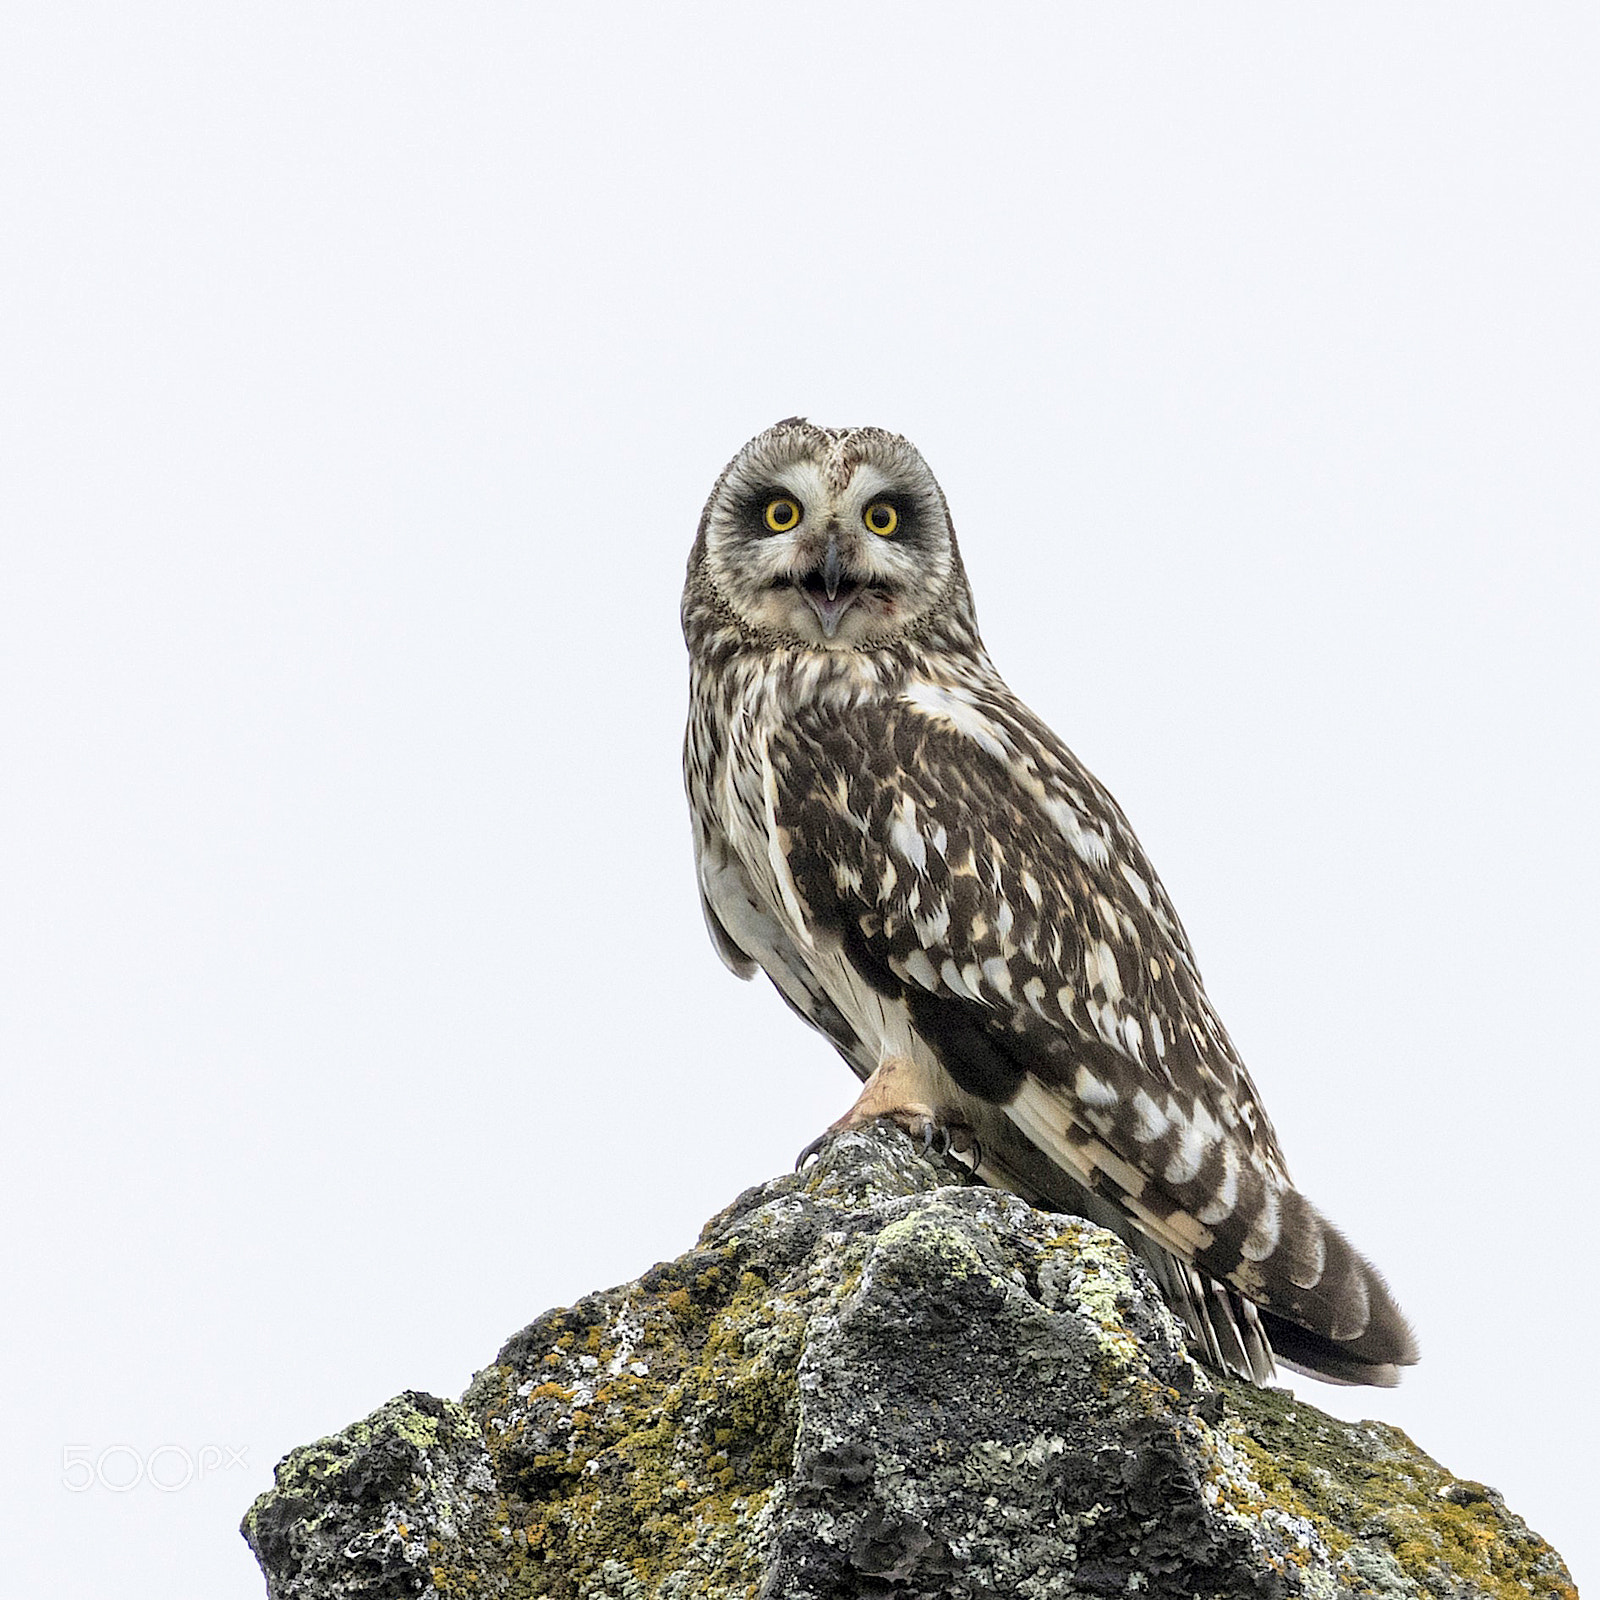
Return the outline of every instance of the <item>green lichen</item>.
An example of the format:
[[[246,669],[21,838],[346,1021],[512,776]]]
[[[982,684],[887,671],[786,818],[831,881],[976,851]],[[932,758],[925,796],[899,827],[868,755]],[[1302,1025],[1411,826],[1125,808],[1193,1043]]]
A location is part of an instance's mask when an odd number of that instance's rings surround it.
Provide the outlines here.
[[[405,1408],[392,1415],[389,1425],[392,1431],[402,1438],[422,1449],[430,1448],[439,1442],[439,1419],[425,1414],[412,1408]]]
[[[258,1498],[244,1519],[243,1531],[265,1568],[276,1575],[279,1600],[306,1600],[329,1591],[331,1574],[353,1567],[403,1592],[425,1592],[424,1575],[444,1574],[449,1582],[432,1582],[432,1591],[453,1596],[497,1594],[500,1539],[484,1443],[476,1421],[453,1402],[408,1391],[337,1435],[294,1450],[278,1464],[273,1488]]]
[[[370,1417],[350,1425],[338,1435],[322,1438],[293,1450],[277,1466],[273,1494],[310,1496],[324,1494],[328,1486],[351,1468],[379,1433],[393,1434],[424,1451],[440,1443],[439,1420],[408,1404],[404,1395],[389,1402]],[[266,1496],[261,1497],[246,1515],[252,1520]]]
[[[1577,1600],[1577,1591],[1558,1556],[1507,1509],[1496,1492],[1454,1476],[1420,1450],[1399,1429],[1373,1422],[1343,1424],[1285,1393],[1229,1382],[1225,1388],[1234,1442],[1246,1456],[1266,1503],[1307,1520],[1342,1564],[1356,1593],[1376,1592],[1368,1576],[1373,1554],[1386,1558],[1424,1592],[1466,1583],[1499,1600],[1526,1600],[1530,1596]]]
[[[1072,1262],[1069,1283],[1072,1294],[1094,1324],[1098,1347],[1106,1369],[1103,1376],[1108,1385],[1119,1374],[1144,1365],[1140,1346],[1122,1314],[1136,1291],[1125,1246],[1112,1235],[1089,1225],[1068,1227],[1044,1244],[1045,1252],[1065,1252]]]
[[[936,1207],[929,1207],[888,1224],[877,1235],[872,1254],[873,1268],[879,1272],[903,1270],[907,1267],[920,1271],[919,1281],[926,1281],[927,1268],[934,1267],[946,1277],[960,1280],[977,1273],[988,1275],[982,1258],[957,1218],[951,1222],[940,1216]]]

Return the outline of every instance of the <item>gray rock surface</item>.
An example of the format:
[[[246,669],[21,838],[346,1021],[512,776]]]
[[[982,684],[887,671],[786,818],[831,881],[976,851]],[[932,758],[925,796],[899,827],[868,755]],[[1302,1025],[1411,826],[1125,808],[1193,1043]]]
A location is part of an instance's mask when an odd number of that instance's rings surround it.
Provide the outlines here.
[[[292,1452],[243,1523],[276,1600],[321,1596],[761,1597],[765,1600],[868,1596],[1495,1596],[1576,1596],[1560,1558],[1483,1486],[1456,1479],[1385,1425],[1340,1423],[1282,1393],[1233,1384],[1197,1369],[1153,1283],[1116,1237],[1080,1220],[1040,1212],[925,1161],[899,1131],[883,1126],[835,1138],[808,1170],[750,1190],[708,1224],[696,1249],[633,1282],[547,1314],[511,1338],[458,1404],[408,1393],[336,1437]]]

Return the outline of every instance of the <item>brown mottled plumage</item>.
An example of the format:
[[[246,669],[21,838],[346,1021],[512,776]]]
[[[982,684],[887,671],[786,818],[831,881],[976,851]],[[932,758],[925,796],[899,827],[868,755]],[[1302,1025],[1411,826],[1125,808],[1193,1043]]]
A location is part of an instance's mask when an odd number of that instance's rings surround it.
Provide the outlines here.
[[[1001,681],[983,648],[942,491],[911,444],[879,429],[825,430],[792,418],[750,441],[714,486],[690,559],[682,615],[693,668],[685,763],[704,913],[722,959],[743,977],[762,967],[791,1006],[831,1040],[867,1086],[844,1123],[883,1114],[971,1139],[984,1179],[1115,1227],[1142,1253],[1211,1364],[1266,1382],[1274,1348],[1284,1362],[1337,1382],[1393,1384],[1417,1347],[1382,1279],[1292,1185],[1253,1084],[1209,1002],[1181,923],[1115,801]]]

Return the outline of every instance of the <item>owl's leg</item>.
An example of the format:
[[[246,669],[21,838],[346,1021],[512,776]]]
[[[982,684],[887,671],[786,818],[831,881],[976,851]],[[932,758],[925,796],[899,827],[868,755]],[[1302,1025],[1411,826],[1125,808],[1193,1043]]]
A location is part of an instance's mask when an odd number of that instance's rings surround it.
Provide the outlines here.
[[[853,1106],[800,1152],[796,1165],[801,1168],[832,1136],[883,1118],[892,1121],[921,1145],[924,1153],[967,1155],[974,1174],[981,1161],[981,1151],[970,1127],[963,1122],[941,1114],[917,1095],[919,1090],[926,1092],[926,1077],[909,1057],[887,1056],[868,1078]]]

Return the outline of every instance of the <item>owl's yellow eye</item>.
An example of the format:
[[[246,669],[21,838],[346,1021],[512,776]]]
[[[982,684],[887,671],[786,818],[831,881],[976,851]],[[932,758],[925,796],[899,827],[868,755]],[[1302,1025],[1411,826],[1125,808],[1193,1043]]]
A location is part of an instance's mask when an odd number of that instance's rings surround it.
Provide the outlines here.
[[[767,504],[764,513],[765,524],[771,531],[778,532],[790,531],[800,522],[802,514],[801,509],[795,501],[789,498],[784,497],[775,499]]]
[[[875,502],[868,506],[863,514],[863,520],[870,531],[882,537],[890,537],[896,532],[899,521],[898,513],[893,506],[886,502]]]

